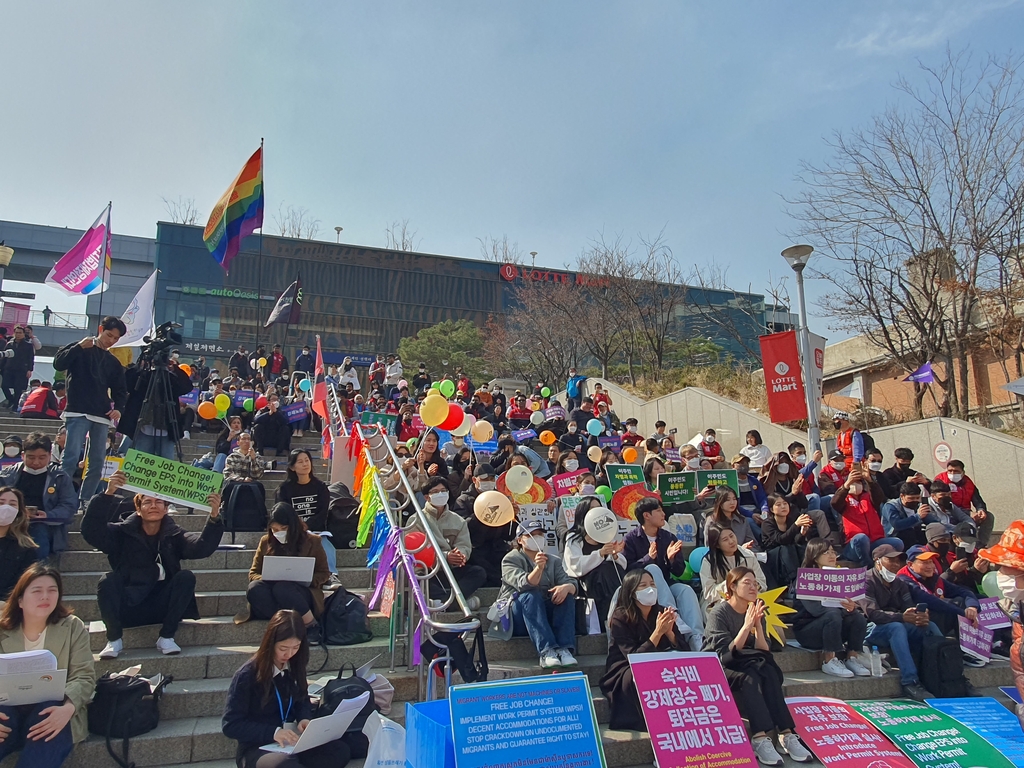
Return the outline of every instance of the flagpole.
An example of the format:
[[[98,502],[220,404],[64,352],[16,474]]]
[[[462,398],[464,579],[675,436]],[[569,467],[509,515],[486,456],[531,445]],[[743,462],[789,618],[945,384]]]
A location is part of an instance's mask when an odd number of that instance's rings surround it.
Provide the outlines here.
[[[257,308],[256,341],[255,345],[258,349],[260,342],[260,333],[262,321],[262,268],[263,246],[263,224],[261,221],[259,240],[259,248],[257,268]],[[261,151],[260,155],[261,171],[263,166],[263,156],[264,140],[261,136]],[[265,213],[265,191],[264,193],[264,215]]]
[[[99,300],[97,328],[104,317],[102,311],[103,303],[103,295],[106,289],[105,281],[103,279],[106,267],[107,247],[108,241],[112,242],[112,235],[110,227],[112,201],[108,201],[108,212],[106,224],[106,230],[104,234],[103,254],[101,258],[100,270],[101,282]],[[108,272],[106,276],[109,280],[110,275]]]

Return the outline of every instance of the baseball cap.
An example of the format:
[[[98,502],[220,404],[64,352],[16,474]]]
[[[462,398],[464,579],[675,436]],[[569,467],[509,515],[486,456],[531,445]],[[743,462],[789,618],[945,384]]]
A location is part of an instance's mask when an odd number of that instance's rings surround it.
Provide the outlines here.
[[[544,523],[538,519],[533,519],[518,523],[518,536],[527,534],[531,534],[537,531],[544,530]]]
[[[977,534],[975,528],[970,522],[965,521],[958,524],[953,531],[953,535],[957,537],[966,543],[977,543]]]
[[[943,523],[937,522],[929,523],[925,528],[925,533],[926,539],[929,543],[937,539],[948,536],[950,532]]]
[[[474,472],[474,477],[496,477],[496,472],[493,466],[489,463],[479,463]]]
[[[828,453],[828,458],[830,461],[837,460],[841,460],[845,461],[845,455],[839,449],[834,449]]]
[[[882,558],[886,558],[895,557],[902,554],[902,551],[891,545],[887,544],[882,544],[873,550],[872,555],[873,559],[877,561]]]
[[[939,557],[938,553],[917,545],[910,548],[907,553],[908,561],[913,561],[917,559],[926,559],[933,558],[938,559]]]
[[[849,413],[844,411],[836,411],[833,415],[833,419],[849,420]]]
[[[734,464],[740,462],[745,461],[749,462],[749,458],[745,455],[741,454],[735,454],[729,463]]]
[[[4,445],[12,444],[16,444],[20,448],[23,444],[21,437],[17,435],[8,435],[3,442]]]

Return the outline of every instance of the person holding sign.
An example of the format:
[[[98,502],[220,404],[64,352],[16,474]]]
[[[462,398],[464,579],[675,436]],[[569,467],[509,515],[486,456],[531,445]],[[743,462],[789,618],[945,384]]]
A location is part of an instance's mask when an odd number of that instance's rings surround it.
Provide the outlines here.
[[[604,674],[599,683],[602,691],[608,699],[611,713],[609,726],[613,729],[647,731],[646,725],[629,661],[630,654],[692,650],[676,630],[676,612],[674,607],[658,605],[653,577],[647,571],[635,570],[625,574],[609,624],[611,637]]]
[[[703,650],[718,654],[740,713],[750,724],[752,746],[759,762],[768,765],[781,766],[783,759],[767,734],[776,730],[779,748],[797,762],[810,762],[813,758],[794,732],[795,725],[786,702],[783,687],[784,676],[771,652],[764,621],[765,605],[758,597],[759,586],[754,571],[740,566],[729,572],[726,578],[727,599],[714,607],[709,614]]]
[[[134,498],[135,512],[123,521],[114,522],[119,501],[115,493],[128,482],[125,473],[119,469],[109,478],[107,490],[91,499],[81,523],[81,533],[86,542],[107,555],[113,570],[101,577],[97,589],[97,602],[106,631],[107,643],[100,653],[100,658],[117,658],[123,648],[122,638],[123,628],[155,624],[162,624],[156,647],[165,655],[181,653],[173,639],[182,618],[199,619],[195,596],[196,579],[194,573],[181,567],[181,560],[196,560],[210,557],[219,545],[225,527],[219,514],[220,496],[216,492],[208,495],[210,514],[202,533],[187,533],[168,516],[169,504],[166,500],[139,493]]]
[[[0,705],[0,760],[17,751],[21,752],[17,765],[35,768],[57,768],[63,764],[76,744],[87,738],[87,707],[93,695],[96,677],[87,628],[62,602],[63,592],[60,573],[55,569],[38,563],[20,577],[0,616],[0,654],[45,650],[56,656],[57,668],[67,672],[63,700],[16,706]]]
[[[601,500],[594,496],[587,496],[577,506],[574,524],[567,534],[564,552],[564,565],[566,573],[582,584],[585,596],[595,602],[601,630],[605,629],[605,618],[609,614],[613,595],[622,583],[627,564],[623,552],[624,544],[618,537],[618,524],[615,515],[601,506]]]
[[[830,605],[831,601],[796,599],[798,612],[793,625],[796,638],[802,647],[814,650],[822,650],[822,672],[836,677],[847,678],[858,676],[866,677],[871,675],[870,669],[860,662],[859,655],[862,651],[867,629],[867,619],[859,605],[852,600],[846,599],[839,601],[839,606]],[[830,543],[819,537],[808,542],[802,566],[808,569],[837,568],[837,556]],[[837,654],[845,654],[845,661],[839,659]]]
[[[766,580],[759,563],[754,553],[740,546],[732,530],[714,527],[709,530],[707,540],[708,551],[701,560],[700,571],[700,582],[702,587],[701,607],[705,614],[720,601],[725,599],[725,581],[729,572],[737,567],[744,567],[754,571],[760,590],[764,591],[767,587]]]

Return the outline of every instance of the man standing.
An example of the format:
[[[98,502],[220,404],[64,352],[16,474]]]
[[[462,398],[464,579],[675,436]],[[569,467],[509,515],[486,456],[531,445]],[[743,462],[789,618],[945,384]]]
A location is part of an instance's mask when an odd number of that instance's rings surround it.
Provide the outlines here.
[[[245,346],[240,344],[236,352],[230,357],[228,366],[229,370],[235,367],[244,378],[249,378],[252,374],[247,357]]]
[[[281,344],[274,344],[272,353],[269,362],[269,367],[270,375],[275,378],[282,376],[287,376],[288,372],[288,368],[286,359],[282,352]]]
[[[63,415],[67,429],[67,440],[61,469],[72,478],[81,458],[87,437],[89,441],[88,468],[81,487],[81,499],[88,500],[95,493],[101,481],[109,428],[113,422],[119,419],[127,397],[124,368],[109,350],[126,331],[126,326],[119,318],[108,316],[100,322],[97,336],[89,337],[61,348],[54,357],[53,365],[55,370],[67,372],[67,406]]]
[[[296,359],[294,367],[295,371],[304,373],[311,378],[315,367],[315,361],[311,353],[309,345],[303,347]]]
[[[52,310],[46,305],[42,313],[44,321],[44,326],[49,326],[50,322],[50,318],[52,314]]]
[[[27,337],[23,326],[17,325],[14,329],[13,339],[7,342],[3,367],[2,390],[5,397],[5,407],[13,410],[17,408],[22,394],[27,387],[34,364],[35,348]]]
[[[851,469],[854,463],[860,464],[864,457],[864,442],[860,431],[852,429],[848,413],[844,411],[836,411],[833,416],[833,426],[838,431],[836,447],[844,456],[847,472]]]
[[[569,412],[573,411],[579,405],[582,395],[580,388],[582,384],[588,377],[577,374],[577,369],[574,367],[569,369],[566,387],[566,392],[567,400],[566,407]]]
[[[394,395],[398,390],[399,381],[401,381],[404,371],[401,361],[393,354],[387,355],[387,363],[385,373],[385,385],[387,389],[387,395],[388,399],[392,399]]]

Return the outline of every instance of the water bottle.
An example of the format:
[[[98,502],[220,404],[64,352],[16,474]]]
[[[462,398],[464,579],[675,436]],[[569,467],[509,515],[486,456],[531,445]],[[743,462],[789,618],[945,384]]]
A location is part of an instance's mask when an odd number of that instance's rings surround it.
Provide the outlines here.
[[[870,658],[870,669],[872,677],[881,677],[884,675],[880,654],[877,646],[872,646]]]

